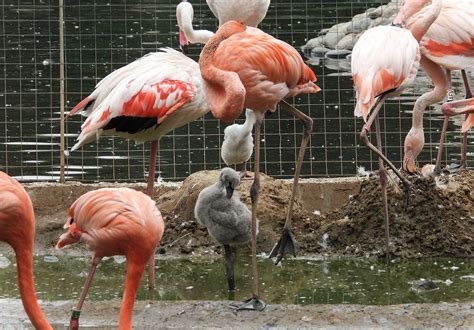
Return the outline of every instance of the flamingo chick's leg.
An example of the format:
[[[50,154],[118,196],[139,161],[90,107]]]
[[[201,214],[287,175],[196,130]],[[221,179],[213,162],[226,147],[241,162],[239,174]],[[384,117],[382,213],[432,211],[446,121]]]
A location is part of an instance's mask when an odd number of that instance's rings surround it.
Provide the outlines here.
[[[382,191],[382,196],[384,208],[385,237],[386,241],[385,251],[387,264],[389,264],[390,260],[389,234],[389,215],[388,210],[387,187],[387,175],[386,170],[384,166],[383,160],[379,157],[379,173],[380,183]],[[377,145],[378,150],[382,151],[382,142],[380,124],[379,117],[377,114],[375,121],[375,125]]]
[[[71,316],[69,330],[79,330],[79,319],[82,307],[86,297],[89,289],[98,264],[101,261],[102,257],[95,257],[94,255],[92,262],[90,270],[80,297],[75,309],[72,310],[72,314]]]
[[[278,264],[282,259],[286,252],[290,253],[296,256],[297,245],[292,233],[292,217],[294,200],[298,187],[298,183],[306,147],[311,135],[313,127],[313,121],[311,118],[282,99],[280,105],[304,123],[304,132],[295,168],[292,192],[289,202],[286,220],[283,229],[281,237],[270,253],[269,258],[277,257],[276,258],[275,264]]]
[[[387,99],[387,94],[383,94],[378,98],[370,116],[363,128],[360,134],[360,138],[363,143],[370,149],[382,160],[387,164],[398,177],[401,181],[404,186],[404,190],[405,196],[404,205],[406,209],[408,207],[409,195],[409,190],[412,184],[404,177],[387,157],[369,141],[368,137],[368,133],[370,129],[371,125],[377,116],[380,109],[383,103]]]
[[[241,305],[231,304],[239,310],[254,310],[261,311],[265,309],[266,305],[259,297],[258,280],[258,274],[256,254],[257,252],[256,244],[257,222],[257,210],[260,186],[260,173],[259,169],[260,157],[260,136],[261,124],[263,120],[263,114],[256,112],[255,135],[254,158],[255,156],[254,171],[254,180],[250,190],[250,194],[252,205],[251,242],[252,261],[253,279],[253,294],[252,298],[245,300]]]
[[[253,178],[252,176],[247,173],[247,161],[246,161],[242,163],[242,168],[240,174],[241,181],[242,180],[252,180]]]
[[[155,175],[156,161],[158,145],[158,139],[151,142],[150,148],[149,171],[147,183],[147,194],[153,201],[154,197],[154,189]],[[155,257],[154,252],[149,261],[149,290],[154,290],[155,278]]]
[[[229,292],[235,291],[234,273],[233,260],[233,256],[232,251],[230,246],[226,244],[227,245],[223,245],[224,249],[224,253],[226,270],[228,287]]]

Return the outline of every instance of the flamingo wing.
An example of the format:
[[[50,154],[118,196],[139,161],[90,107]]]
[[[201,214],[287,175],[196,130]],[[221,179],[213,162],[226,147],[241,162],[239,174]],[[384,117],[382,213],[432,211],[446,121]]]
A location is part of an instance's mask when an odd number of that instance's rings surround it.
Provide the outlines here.
[[[431,26],[420,42],[420,49],[422,53],[435,62],[440,64],[450,69],[463,69],[474,66],[474,0],[467,0],[463,1],[455,0],[444,0],[441,12],[436,20]],[[427,9],[425,8],[409,19],[408,25],[415,22]]]
[[[292,47],[284,42],[274,38],[256,28],[248,27],[244,32],[238,33],[221,42],[214,55],[214,65],[222,70],[236,72],[246,89],[246,100],[245,107],[258,111],[274,110],[277,104],[281,99],[303,93],[314,93],[320,90],[314,83],[317,79],[314,73],[305,63],[297,51]]]
[[[91,95],[77,105],[70,113],[74,113],[85,109],[88,113],[88,117],[82,125],[78,141],[71,150],[72,151],[91,141],[104,130],[124,136],[133,138],[135,134],[159,125],[165,121],[170,115],[185,104],[192,101],[197,91],[196,82],[193,75],[198,69],[197,63],[178,52],[170,49],[166,49],[161,52],[152,53],[114,72],[102,80]]]
[[[368,30],[362,35],[354,47],[352,54],[352,60],[351,67],[357,101],[354,113],[357,116],[363,116],[365,121],[378,96],[388,92],[401,92],[408,84],[412,83],[416,75],[419,65],[420,55],[418,43],[414,38],[409,30],[404,29],[392,26],[380,26]]]

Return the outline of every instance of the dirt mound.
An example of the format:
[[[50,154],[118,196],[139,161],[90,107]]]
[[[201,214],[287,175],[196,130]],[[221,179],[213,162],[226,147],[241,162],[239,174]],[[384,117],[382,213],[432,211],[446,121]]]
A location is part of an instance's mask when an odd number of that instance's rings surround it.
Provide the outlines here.
[[[164,195],[157,200],[159,209],[165,217],[165,232],[162,245],[164,249],[176,247],[182,252],[189,253],[197,249],[208,249],[216,244],[209,239],[205,228],[197,224],[193,214],[196,201],[201,190],[217,181],[220,171],[200,171],[189,176],[178,190]],[[269,252],[278,239],[286,217],[287,206],[291,193],[291,185],[285,183],[280,180],[276,180],[261,173],[261,184],[258,216],[260,223],[260,229],[258,237],[258,250]],[[249,192],[253,180],[243,180],[237,190],[242,201],[251,209],[251,203]],[[309,219],[309,213],[305,211],[300,203],[295,203],[294,210],[294,219]]]
[[[409,205],[406,210],[403,205],[403,197],[391,187],[388,194],[389,205],[391,254],[399,257],[442,256],[472,256],[474,251],[474,176],[472,171],[464,171],[456,175],[435,178],[411,177],[413,185],[410,195]],[[378,176],[372,176],[362,184],[360,192],[351,198],[342,208],[324,216],[312,216],[309,226],[313,228],[313,232],[304,236],[302,246],[306,252],[329,252],[356,255],[384,255],[385,235],[382,200]],[[321,240],[324,234],[328,235],[327,241]]]

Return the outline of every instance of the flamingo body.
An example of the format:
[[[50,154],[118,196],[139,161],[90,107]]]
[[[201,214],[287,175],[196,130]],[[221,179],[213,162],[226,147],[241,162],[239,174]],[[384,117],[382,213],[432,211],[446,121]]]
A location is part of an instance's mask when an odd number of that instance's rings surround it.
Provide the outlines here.
[[[211,59],[202,60],[203,55],[210,50],[205,48],[201,54],[200,64],[205,83],[206,93],[211,110],[215,117],[227,123],[237,119],[244,107],[262,113],[268,110],[275,111],[278,103],[284,98],[293,96],[303,93],[315,93],[321,89],[314,83],[317,79],[314,73],[305,63],[297,51],[285,42],[278,40],[256,28],[248,27],[235,21],[224,23],[219,30],[219,35],[215,34],[216,40],[223,38]],[[225,93],[221,93],[223,88],[218,86],[212,78],[219,73],[224,76],[216,78],[226,83]],[[206,70],[204,74],[204,68],[210,60],[215,70]]]
[[[101,135],[116,135],[142,142],[149,140],[157,140],[172,130],[196,119],[205,114],[209,110],[202,92],[202,82],[197,62],[176,51],[168,48],[155,53],[151,53],[113,72],[98,83],[94,92],[72,109],[69,116],[83,110],[89,116],[83,124],[77,143],[70,149],[73,151],[94,140]]]
[[[354,113],[357,116],[362,116],[366,122],[370,110],[374,105],[378,96],[389,91],[388,97],[399,95],[405,88],[413,83],[420,63],[420,50],[417,42],[409,30],[392,26],[379,26],[367,30],[360,38],[354,47],[353,51],[351,67],[357,101]]]
[[[420,52],[434,62],[450,70],[459,70],[468,68],[474,66],[474,1],[470,0],[461,1],[457,0],[443,0],[442,8],[438,17],[420,41]],[[425,11],[427,6],[418,13],[411,17],[408,23],[408,27]]]
[[[77,199],[70,207],[65,227],[69,230],[60,237],[55,247],[60,248],[80,241],[84,241],[88,249],[92,251],[94,260],[100,261],[103,256],[124,255],[127,259],[127,273],[119,324],[120,329],[131,329],[133,307],[136,294],[145,266],[154,252],[163,234],[164,226],[162,217],[153,200],[143,193],[127,188],[105,188],[88,192]]]
[[[26,312],[34,327],[41,330],[52,329],[45,317],[38,303],[34,286],[33,269],[33,255],[35,235],[35,220],[32,202],[28,194],[19,183],[4,172],[0,171],[0,241],[3,241],[11,245],[15,252],[16,256],[19,289],[23,305]]]
[[[247,26],[256,27],[265,17],[270,4],[270,0],[236,0],[232,1],[224,0],[206,0],[207,4],[214,15],[219,21],[219,26],[220,26],[229,21],[234,20],[242,22]]]
[[[231,20],[236,20],[241,22],[248,26],[256,27],[265,17],[271,0],[207,0],[206,2],[214,15],[219,21],[219,26]],[[215,34],[211,31],[205,30],[194,30],[192,24],[194,13],[191,3],[187,1],[183,1],[176,7],[176,13],[178,24],[180,28],[180,45],[183,46],[189,43],[205,43]]]

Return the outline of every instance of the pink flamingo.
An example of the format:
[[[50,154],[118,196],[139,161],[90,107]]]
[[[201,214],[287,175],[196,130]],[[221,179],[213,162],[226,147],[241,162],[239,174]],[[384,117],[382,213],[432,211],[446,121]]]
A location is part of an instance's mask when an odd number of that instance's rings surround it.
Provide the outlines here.
[[[139,142],[151,141],[147,193],[152,199],[154,192],[155,170],[156,157],[159,139],[164,135],[175,129],[201,117],[210,110],[204,96],[203,85],[198,64],[194,61],[174,49],[166,48],[154,53],[149,54],[111,73],[98,83],[95,90],[70,111],[69,116],[81,111],[85,111],[88,117],[82,125],[80,134],[71,152],[94,140],[101,135],[115,135],[135,140]]]
[[[253,110],[256,118],[255,129],[255,170],[254,181],[251,189],[252,213],[253,297],[240,308],[261,309],[263,304],[259,299],[257,266],[256,261],[256,221],[260,182],[259,170],[260,148],[260,129],[266,110],[275,111],[278,103],[282,104],[284,108],[303,122],[305,126],[304,133],[295,170],[292,194],[290,198],[287,216],[282,235],[279,241],[271,252],[270,257],[277,256],[277,264],[288,250],[295,255],[295,244],[291,230],[292,210],[304,153],[308,141],[312,130],[312,119],[282,100],[303,93],[315,93],[319,91],[319,87],[315,85],[316,77],[312,71],[304,62],[296,50],[286,43],[276,39],[256,28],[248,27],[235,21],[230,21],[223,24],[202,50],[200,58],[201,73],[205,83],[206,94],[213,116],[225,122],[231,122],[237,118],[245,107]]]
[[[235,20],[243,22],[246,26],[256,27],[265,17],[271,0],[206,0],[207,4],[214,15],[219,21],[219,26],[230,20]],[[211,31],[205,30],[194,30],[192,25],[194,12],[192,4],[186,0],[182,0],[176,9],[176,13],[179,29],[179,35],[180,45],[182,49],[190,43],[200,43],[204,44],[215,34]]]
[[[35,233],[35,220],[32,202],[28,194],[19,183],[4,172],[0,171],[0,241],[3,241],[12,246],[16,255],[18,279],[18,284],[23,305],[26,312],[34,327],[41,330],[46,329],[52,329],[45,317],[38,303],[34,285],[33,266],[33,256]]]
[[[395,167],[382,152],[382,143],[378,113],[382,105],[387,98],[400,95],[407,86],[413,83],[419,66],[420,54],[418,42],[423,36],[439,14],[441,7],[441,0],[433,0],[431,5],[426,9],[423,16],[407,30],[396,26],[380,26],[367,30],[360,38],[354,47],[352,55],[352,73],[357,100],[354,113],[358,116],[363,116],[365,123],[360,135],[361,141],[379,156],[379,174],[383,195],[386,244],[386,255],[389,259],[389,222],[387,198],[387,177],[384,162],[390,167],[403,183],[405,188],[405,197],[408,198],[408,190],[411,184],[407,179],[403,177]],[[368,133],[373,122],[376,130],[377,148],[368,140]]]
[[[442,100],[451,86],[451,70],[461,70],[466,90],[466,98],[472,97],[467,76],[464,69],[474,66],[474,29],[472,23],[474,19],[474,0],[443,0],[441,11],[438,17],[420,41],[421,59],[420,63],[434,84],[435,88],[418,98],[414,105],[412,121],[412,127],[406,137],[404,145],[404,152],[403,169],[410,173],[415,172],[416,168],[415,161],[424,145],[423,115],[426,107]],[[428,0],[403,0],[398,16],[394,19],[394,24],[401,24],[411,30],[413,25],[418,25],[418,20],[422,18],[430,8],[425,6]],[[460,168],[466,167],[467,132],[464,132],[463,136]],[[439,162],[437,166],[439,171]]]
[[[133,308],[136,295],[145,266],[153,254],[163,234],[164,226],[161,214],[150,197],[140,192],[127,188],[105,188],[86,193],[77,199],[70,207],[65,227],[69,230],[60,236],[56,246],[59,249],[82,240],[86,243],[87,248],[92,251],[92,264],[78,303],[72,314],[70,322],[70,329],[78,329],[80,312],[84,301],[86,297],[97,266],[103,257],[117,255],[125,255],[127,262],[127,270],[125,282],[124,295],[119,317],[119,329],[131,329]]]

